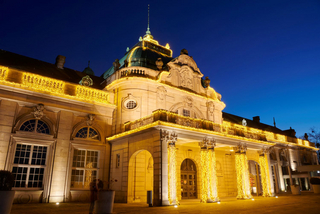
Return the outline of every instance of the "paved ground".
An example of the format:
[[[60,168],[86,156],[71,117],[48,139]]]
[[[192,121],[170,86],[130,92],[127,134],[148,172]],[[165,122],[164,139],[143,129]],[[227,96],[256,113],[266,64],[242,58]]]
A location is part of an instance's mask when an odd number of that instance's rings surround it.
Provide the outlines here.
[[[186,200],[181,202],[181,205],[176,208],[171,206],[163,207],[149,207],[145,204],[122,204],[116,203],[114,207],[114,214],[140,213],[161,214],[166,213],[170,214],[177,213],[185,214],[218,213],[226,213],[239,214],[246,213],[250,214],[271,213],[281,214],[285,213],[296,214],[320,214],[320,194],[306,193],[302,193],[302,195],[295,196],[287,194],[279,194],[278,198],[270,197],[272,198],[254,197],[255,201],[249,200],[237,200],[234,198],[221,198],[221,204],[200,204],[198,200]],[[89,209],[89,204],[85,203],[60,203],[60,205],[50,204],[15,204],[13,205],[11,214],[46,214],[50,213],[67,214],[87,214]]]

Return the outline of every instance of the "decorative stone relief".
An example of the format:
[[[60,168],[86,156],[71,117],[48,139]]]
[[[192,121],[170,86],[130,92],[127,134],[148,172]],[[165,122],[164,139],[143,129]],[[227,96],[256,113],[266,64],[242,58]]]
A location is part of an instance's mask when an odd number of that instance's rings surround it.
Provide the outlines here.
[[[185,106],[192,108],[193,104],[193,101],[192,97],[188,96],[184,98]]]
[[[43,110],[44,112],[44,105],[42,104],[38,104],[37,106],[33,108],[33,112],[31,114],[37,119],[41,119],[44,115]]]
[[[169,78],[168,81],[172,83],[174,85],[180,87],[186,88],[196,92],[200,92],[199,91],[201,87],[201,78],[203,75],[200,71],[195,62],[191,57],[184,53],[177,58],[167,64],[170,73],[167,78]]]
[[[88,114],[87,119],[86,117],[86,122],[87,126],[92,126],[95,119],[95,115],[93,114]]]
[[[160,100],[164,100],[167,93],[167,89],[166,91],[165,87],[161,86],[160,85],[157,89],[157,96]]]
[[[194,90],[192,89],[194,89],[193,84],[193,72],[190,68],[186,67],[184,67],[179,71],[180,75],[180,86]]]
[[[90,87],[89,86],[93,85],[93,80],[89,77],[91,76],[87,75],[83,77],[79,83],[81,85],[86,86]]]
[[[213,116],[214,111],[215,107],[214,109],[214,104],[211,100],[210,102],[207,102],[207,106],[208,116]]]

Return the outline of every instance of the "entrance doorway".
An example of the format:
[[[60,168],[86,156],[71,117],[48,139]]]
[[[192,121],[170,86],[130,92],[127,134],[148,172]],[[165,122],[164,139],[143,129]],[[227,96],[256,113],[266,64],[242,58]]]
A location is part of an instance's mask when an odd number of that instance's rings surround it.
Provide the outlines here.
[[[129,161],[128,182],[128,203],[143,202],[147,202],[147,191],[151,190],[152,192],[153,190],[153,160],[152,156],[148,151],[144,150],[137,152],[133,154]]]
[[[248,162],[250,184],[251,194],[257,196],[262,195],[263,191],[261,181],[261,173],[259,164],[256,161],[250,160]]]
[[[186,159],[182,162],[181,167],[181,198],[184,199],[196,199],[197,197],[197,172],[195,163],[190,159]]]

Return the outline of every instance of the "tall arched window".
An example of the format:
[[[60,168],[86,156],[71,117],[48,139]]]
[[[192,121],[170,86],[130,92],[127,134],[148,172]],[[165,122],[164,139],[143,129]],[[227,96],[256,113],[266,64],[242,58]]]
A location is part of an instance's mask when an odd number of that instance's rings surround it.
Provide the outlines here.
[[[75,137],[78,138],[92,139],[96,140],[100,140],[100,135],[98,131],[93,128],[89,127],[84,127],[80,129],[79,130],[76,134]]]
[[[41,120],[36,119],[32,119],[24,122],[21,126],[19,130],[22,131],[33,132],[46,134],[50,134],[50,129],[48,125],[48,124]]]

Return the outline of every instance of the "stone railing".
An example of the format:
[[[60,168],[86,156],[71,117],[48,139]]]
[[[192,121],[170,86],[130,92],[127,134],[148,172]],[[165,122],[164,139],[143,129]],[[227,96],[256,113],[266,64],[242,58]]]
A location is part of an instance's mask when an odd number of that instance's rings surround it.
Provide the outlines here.
[[[96,102],[107,104],[111,104],[109,100],[110,98],[108,92],[101,90],[95,89],[88,87],[51,78],[46,77],[39,75],[8,68],[0,65],[0,81],[1,85],[5,85],[9,86],[38,92],[70,99],[74,99],[91,103]]]
[[[6,67],[0,66],[0,80],[5,80],[8,74],[8,68]]]
[[[38,75],[27,73],[23,73],[22,84],[22,86],[30,87],[30,88],[41,91],[45,91],[59,94],[64,93],[64,91],[65,83],[62,81],[50,78],[45,77]]]
[[[76,97],[81,99],[95,101],[103,103],[109,103],[109,94],[106,92],[101,90],[93,89],[88,87],[82,86],[81,87],[80,85],[76,87]]]
[[[123,70],[121,72],[121,77],[130,76],[145,76],[145,70],[137,69],[133,69],[127,68],[129,69]]]
[[[171,112],[164,110],[155,110],[152,114],[148,116],[125,124],[125,131],[133,130],[152,123],[158,121],[168,122],[186,127],[208,130],[218,132],[225,134],[257,140],[264,141],[269,141],[287,143],[297,143],[298,145],[311,146],[308,141],[279,134],[245,126],[228,122],[223,122],[223,124],[217,124],[211,121],[200,119],[187,117]]]

